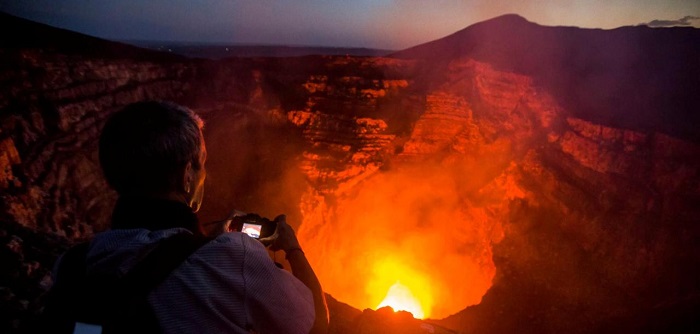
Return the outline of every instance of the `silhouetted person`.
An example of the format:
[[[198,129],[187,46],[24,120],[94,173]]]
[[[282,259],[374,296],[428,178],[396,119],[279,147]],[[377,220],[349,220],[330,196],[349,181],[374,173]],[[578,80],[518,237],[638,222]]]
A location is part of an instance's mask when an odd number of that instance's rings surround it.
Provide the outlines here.
[[[328,324],[327,310],[321,287],[301,248],[293,230],[286,222],[283,215],[277,217],[277,237],[271,241],[271,249],[284,251],[294,274],[277,267],[261,242],[239,232],[224,232],[207,240],[195,215],[202,202],[207,152],[202,133],[203,122],[192,110],[171,103],[149,101],[132,104],[114,114],[107,122],[100,137],[99,156],[106,180],[119,196],[113,212],[110,230],[97,234],[88,246],[85,260],[88,277],[107,277],[110,282],[130,275],[130,270],[150,273],[144,275],[132,274],[140,279],[151,276],[149,267],[156,267],[167,261],[158,260],[139,266],[139,262],[150,255],[165,240],[177,235],[204,239],[201,245],[196,246],[154,288],[142,288],[148,292],[143,312],[152,312],[162,332],[201,333],[207,332],[226,333],[289,333],[326,332]],[[131,320],[128,312],[116,317],[117,326]],[[122,303],[109,301],[110,307],[121,313]],[[55,280],[57,284],[71,279],[62,277],[60,266]],[[110,284],[97,284],[97,289],[111,289]],[[184,248],[176,245],[171,254]],[[126,286],[141,286],[130,281]]]

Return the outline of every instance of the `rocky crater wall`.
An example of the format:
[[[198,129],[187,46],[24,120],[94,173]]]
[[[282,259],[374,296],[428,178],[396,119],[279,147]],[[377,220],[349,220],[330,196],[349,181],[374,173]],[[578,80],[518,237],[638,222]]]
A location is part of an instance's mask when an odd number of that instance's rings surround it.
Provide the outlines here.
[[[80,57],[30,51],[14,53],[4,50],[2,56],[15,65],[2,67],[0,101],[0,178],[3,257],[14,264],[4,269],[2,287],[11,316],[4,328],[16,329],[16,319],[30,320],[41,308],[41,294],[50,285],[49,270],[57,254],[69,244],[105,228],[115,196],[101,179],[95,143],[106,117],[128,103],[144,99],[172,99],[196,109],[205,119],[210,155],[223,157],[211,164],[208,196],[200,218],[212,221],[233,204],[271,216],[281,207],[297,219],[300,238],[309,245],[309,255],[331,295],[358,308],[364,294],[342,295],[351,283],[339,277],[331,262],[348,257],[344,252],[369,244],[345,237],[362,232],[350,227],[360,218],[384,224],[380,233],[396,231],[395,221],[420,231],[419,214],[429,227],[439,221],[450,221],[452,234],[413,234],[409,228],[382,245],[403,256],[420,248],[413,265],[438,285],[432,310],[440,325],[460,331],[574,332],[639,315],[659,316],[662,310],[697,300],[699,288],[693,274],[700,258],[693,243],[698,237],[700,147],[660,132],[622,129],[571,116],[552,95],[527,76],[495,70],[487,64],[468,59],[455,60],[445,69],[432,69],[414,61],[377,58],[330,57],[208,61],[186,59],[161,62]],[[335,332],[351,332],[364,324],[341,318],[368,319],[339,306],[331,308]],[[281,200],[270,200],[281,186],[286,192]],[[224,180],[231,180],[224,190],[215,188]],[[243,160],[247,168],[232,171]],[[361,262],[348,266],[360,270]]]

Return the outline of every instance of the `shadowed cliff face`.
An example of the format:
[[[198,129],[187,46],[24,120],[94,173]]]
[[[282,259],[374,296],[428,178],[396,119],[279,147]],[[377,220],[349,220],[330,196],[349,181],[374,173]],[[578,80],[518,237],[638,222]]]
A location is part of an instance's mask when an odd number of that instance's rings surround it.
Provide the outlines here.
[[[6,82],[1,96],[3,149],[0,165],[4,171],[0,185],[3,190],[5,212],[21,225],[74,238],[89,235],[94,228],[102,229],[108,224],[104,212],[110,208],[114,195],[108,192],[96,160],[96,144],[100,129],[106,117],[113,111],[129,103],[152,97],[171,98],[178,96],[187,84],[176,80],[186,71],[181,64],[157,64],[148,62],[118,61],[46,54],[32,50],[23,50],[18,52],[4,51],[4,61],[14,61],[12,68],[3,72]]]
[[[182,59],[114,59],[94,51],[88,56],[26,48],[2,49],[0,104],[0,182],[3,258],[2,288],[10,315],[1,328],[13,331],[13,319],[31,320],[41,307],[41,295],[50,284],[48,272],[57,254],[73,241],[106,228],[115,194],[106,188],[97,162],[96,141],[105,118],[128,103],[147,98],[174,100],[194,108],[206,121],[205,135],[209,154],[205,201],[199,216],[204,222],[221,219],[233,208],[269,216],[287,213],[326,292],[331,293],[331,326],[334,333],[375,332],[578,332],[669,328],[670,324],[687,324],[698,304],[698,231],[700,188],[700,147],[663,127],[621,127],[569,110],[569,100],[536,76],[471,57],[454,57],[436,65],[422,60],[349,57],[314,57],[209,61]],[[441,321],[417,322],[405,314],[356,309],[376,308],[399,281],[421,305],[424,317]]]

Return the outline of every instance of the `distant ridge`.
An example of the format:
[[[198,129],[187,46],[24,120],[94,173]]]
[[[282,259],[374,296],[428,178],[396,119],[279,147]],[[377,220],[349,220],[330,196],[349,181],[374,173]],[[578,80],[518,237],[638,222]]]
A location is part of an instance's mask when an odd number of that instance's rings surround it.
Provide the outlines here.
[[[659,131],[700,142],[700,93],[700,29],[690,27],[652,28],[645,26],[629,26],[608,30],[542,26],[528,21],[517,15],[509,14],[478,23],[443,38],[394,53],[390,57],[421,60],[434,63],[436,68],[444,67],[446,63],[459,58],[469,58],[488,63],[501,70],[525,74],[534,78],[536,82],[553,92],[563,106],[577,116],[603,124],[640,130]]]
[[[376,57],[385,56],[395,51],[378,49],[337,47],[307,46],[265,45],[248,45],[212,43],[197,43],[145,41],[124,41],[124,43],[155,50],[191,57],[213,59],[220,59],[234,57],[294,57],[314,55],[357,56],[371,56]]]
[[[87,56],[94,56],[113,59],[144,59],[156,61],[166,61],[183,59],[176,55],[145,49],[122,43],[110,41],[24,19],[0,12],[0,48],[7,49],[40,49],[44,52],[51,51],[69,55],[73,54]]]
[[[442,38],[390,54],[389,56],[399,58],[422,59],[454,59],[459,57],[471,55],[480,45],[486,41],[486,36],[481,37],[485,32],[487,36],[495,35],[494,37],[524,28],[528,28],[536,24],[530,22],[518,15],[514,14],[508,14],[488,20],[476,23],[464,29]]]
[[[446,37],[390,54],[389,57],[418,60],[429,64],[434,76],[444,72],[451,61],[462,58],[469,58],[490,64],[500,70],[525,74],[553,94],[561,105],[574,116],[601,124],[643,131],[658,131],[700,143],[700,93],[700,29],[689,27],[651,28],[646,26],[622,27],[610,30],[541,26],[517,15],[509,14],[475,24]],[[30,49],[78,56],[159,61],[181,61],[186,57],[170,52],[162,52],[102,39],[34,22],[0,12],[0,49]]]
[[[197,43],[160,42],[154,41],[112,41],[83,34],[76,32],[47,25],[0,12],[0,48],[7,49],[39,49],[66,54],[78,54],[88,56],[97,56],[105,58],[140,59],[150,59],[155,61],[180,60],[184,57],[218,59],[233,57],[291,57],[313,55],[331,55],[372,56],[376,57],[388,55],[394,50],[359,48],[300,46],[250,45],[232,45]]]

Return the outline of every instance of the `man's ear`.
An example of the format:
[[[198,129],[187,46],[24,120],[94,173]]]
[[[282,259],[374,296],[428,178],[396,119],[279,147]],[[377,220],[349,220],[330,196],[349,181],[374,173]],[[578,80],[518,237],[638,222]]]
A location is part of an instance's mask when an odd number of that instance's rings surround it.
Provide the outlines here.
[[[184,191],[189,194],[192,189],[194,181],[194,173],[193,169],[192,164],[191,162],[188,162],[185,167],[184,172],[183,179],[183,183]]]

